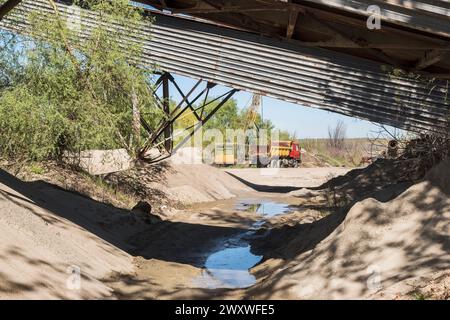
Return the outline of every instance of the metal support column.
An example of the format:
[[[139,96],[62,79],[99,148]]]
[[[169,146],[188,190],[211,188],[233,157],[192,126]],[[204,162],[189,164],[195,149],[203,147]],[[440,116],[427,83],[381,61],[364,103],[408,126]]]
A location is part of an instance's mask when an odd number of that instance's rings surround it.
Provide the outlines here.
[[[169,74],[164,72],[163,77],[162,83],[163,91],[163,109],[166,119],[170,118],[170,102],[169,79]],[[172,124],[167,126],[164,131],[164,139],[165,143],[164,143],[166,151],[171,154],[173,147],[173,141],[172,137],[173,129],[173,122]]]

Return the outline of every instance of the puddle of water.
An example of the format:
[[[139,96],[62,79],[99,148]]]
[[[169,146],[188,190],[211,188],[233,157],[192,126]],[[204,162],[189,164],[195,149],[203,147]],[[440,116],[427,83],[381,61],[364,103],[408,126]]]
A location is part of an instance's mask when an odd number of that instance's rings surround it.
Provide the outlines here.
[[[251,286],[256,282],[256,278],[248,270],[261,261],[262,257],[252,254],[250,250],[250,244],[244,247],[227,248],[214,253],[209,256],[205,263],[205,268],[200,279],[197,279],[198,284],[211,289],[216,288],[243,288]]]
[[[253,267],[262,260],[262,256],[258,256],[251,253],[251,248],[248,242],[244,238],[254,235],[265,221],[264,219],[289,212],[290,208],[288,204],[266,201],[248,200],[239,202],[234,209],[241,211],[252,212],[263,216],[263,218],[252,225],[250,229],[238,235],[226,240],[223,244],[221,249],[209,255],[204,265],[205,269],[199,277],[193,280],[196,287],[213,289],[220,288],[246,288],[256,283],[256,279],[248,270]]]
[[[238,204],[235,209],[248,212],[254,212],[262,215],[266,217],[274,217],[274,216],[286,213],[290,211],[290,207],[288,204],[269,201],[258,202],[254,201],[243,201]]]

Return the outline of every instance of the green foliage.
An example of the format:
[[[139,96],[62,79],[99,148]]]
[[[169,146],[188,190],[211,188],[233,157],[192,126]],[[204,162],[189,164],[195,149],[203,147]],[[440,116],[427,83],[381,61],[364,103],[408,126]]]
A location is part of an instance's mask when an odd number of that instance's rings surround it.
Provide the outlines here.
[[[99,26],[90,31],[88,36],[81,39],[77,30],[71,30],[65,21],[61,21],[56,14],[34,14],[29,17],[32,27],[32,38],[19,38],[4,32],[0,34],[0,46],[4,49],[0,53],[0,66],[5,66],[0,74],[0,156],[30,160],[40,160],[60,157],[65,151],[76,152],[88,149],[126,148],[132,156],[136,152],[144,133],[133,130],[132,96],[137,97],[137,107],[139,112],[150,125],[155,124],[159,114],[150,91],[149,77],[151,70],[145,70],[134,65],[129,58],[141,54],[141,45],[125,41],[136,33],[136,24],[151,23],[142,13],[140,9],[129,5],[128,0],[84,0],[82,5],[100,13],[98,17]],[[115,28],[111,31],[112,22]],[[19,58],[11,59],[12,55]]]
[[[11,158],[18,158],[41,159],[54,156],[58,153],[57,146],[59,137],[64,133],[63,117],[57,111],[54,104],[49,104],[45,97],[41,97],[29,92],[28,87],[24,85],[19,85],[1,95],[0,100],[0,151],[2,155]]]
[[[225,137],[226,129],[244,129],[247,124],[248,129],[252,129],[254,125],[253,123],[246,124],[248,109],[239,109],[237,106],[237,102],[235,99],[231,99],[227,101],[211,120],[205,125],[205,129],[216,129],[221,130]],[[258,114],[255,120],[255,124],[258,128],[272,130],[274,127],[270,120],[262,120],[261,116]],[[212,105],[213,109],[218,103]]]
[[[419,291],[413,291],[411,294],[414,299],[417,300],[425,300],[429,299],[429,296]]]
[[[30,172],[37,175],[43,175],[41,174],[45,173],[45,169],[38,164],[36,163],[35,163],[30,166]]]
[[[285,130],[280,130],[279,133],[279,140],[282,141],[290,140],[294,140],[296,139],[295,134],[296,133],[292,134],[291,133]]]
[[[215,115],[215,116],[208,121],[205,126],[205,130],[210,129],[220,129],[224,134],[226,129],[234,129],[241,128],[243,124],[243,119],[240,117],[241,115],[237,106],[237,102],[235,99],[231,99],[227,101]],[[212,109],[217,106],[218,102],[215,102],[208,108]]]
[[[238,108],[236,99],[232,98],[225,103],[203,127],[203,131],[210,130],[219,130],[223,137],[224,143],[235,137],[227,137],[227,130],[243,130],[246,126],[247,114],[248,110]],[[174,123],[174,128],[182,131],[187,128],[191,127],[199,122],[191,111],[187,111]],[[257,115],[255,122],[256,126],[261,129],[273,130],[274,126],[270,120],[262,120],[261,116]],[[207,114],[218,105],[219,101],[215,101],[206,107],[205,114]],[[175,143],[177,143],[183,139],[181,135],[175,139]],[[246,129],[254,129],[254,124],[250,123]],[[203,143],[205,147],[207,145],[212,141],[205,140]],[[175,103],[171,100],[171,110],[175,108]],[[197,108],[201,105],[195,105],[194,108]]]

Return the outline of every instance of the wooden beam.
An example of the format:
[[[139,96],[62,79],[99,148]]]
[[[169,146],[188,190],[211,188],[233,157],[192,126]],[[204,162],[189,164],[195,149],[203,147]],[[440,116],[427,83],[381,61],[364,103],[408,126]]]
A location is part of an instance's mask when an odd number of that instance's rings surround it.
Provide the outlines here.
[[[226,6],[218,8],[200,8],[202,7],[193,8],[173,9],[173,13],[194,14],[202,14],[223,13],[230,13],[249,12],[272,11],[285,11],[288,9],[285,7],[281,7],[264,5],[256,6],[240,5],[235,6]]]
[[[159,0],[159,1],[164,9],[167,9],[168,7],[165,0]]]
[[[299,12],[297,9],[293,8],[292,8],[289,13],[289,17],[287,29],[286,36],[288,39],[291,39],[295,31],[295,27],[297,23]]]
[[[421,70],[426,68],[434,64],[435,64],[443,59],[447,52],[446,51],[434,50],[428,50],[420,60],[416,62],[413,68],[415,70]]]
[[[347,40],[356,44],[359,48],[363,48],[381,60],[385,63],[395,66],[401,67],[402,66],[399,60],[389,56],[384,52],[381,49],[371,48],[368,47],[368,40],[360,38],[356,38],[340,30],[335,26],[328,24],[328,22],[322,21],[314,16],[315,15],[310,15],[310,17],[323,26],[329,29],[330,33],[343,39]]]
[[[285,28],[276,27],[271,24],[265,23],[265,22],[253,19],[252,17],[243,13],[230,13],[226,15],[208,14],[197,14],[198,17],[215,21],[218,21],[223,24],[232,26],[238,28],[242,30],[254,32],[264,35],[281,39],[285,38]]]
[[[221,5],[217,4],[214,0],[204,0],[202,1],[213,7],[216,9],[221,9]]]
[[[0,6],[0,20],[19,4],[22,0],[7,0],[4,4]]]
[[[391,23],[409,29],[445,37],[450,37],[450,25],[448,22],[448,15],[449,11],[447,1],[433,1],[429,0],[425,1],[374,0],[305,0],[301,2],[308,6],[322,6],[328,11],[334,10],[340,14],[357,15],[365,19],[372,14],[366,10],[369,5],[378,4],[381,10],[381,20],[385,23]],[[418,2],[426,3],[430,4],[435,2],[434,8],[443,11],[439,14],[421,9],[414,8]],[[408,8],[408,4],[413,6]],[[281,0],[274,0],[277,2]]]

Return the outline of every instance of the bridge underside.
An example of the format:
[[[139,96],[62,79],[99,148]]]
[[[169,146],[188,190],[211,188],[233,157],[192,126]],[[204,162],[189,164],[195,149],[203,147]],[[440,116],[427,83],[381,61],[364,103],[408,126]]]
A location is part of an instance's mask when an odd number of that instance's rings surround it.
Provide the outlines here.
[[[419,71],[425,71],[437,77],[450,77],[450,3],[446,1],[431,1],[427,0],[407,1],[388,0],[382,1],[362,0],[249,0],[137,0],[142,3],[150,4],[156,8],[174,13],[187,14],[197,18],[205,19],[228,26],[305,46],[321,47],[405,69]],[[380,30],[372,30],[367,27],[368,16],[377,13],[381,23]]]
[[[444,80],[419,79],[394,75],[390,65],[385,65],[349,54],[297,43],[289,40],[282,40],[236,29],[227,28],[185,17],[177,17],[161,14],[154,14],[156,20],[152,26],[143,25],[139,27],[140,38],[131,38],[125,40],[139,42],[144,45],[144,55],[135,59],[143,66],[153,67],[155,63],[159,69],[227,86],[232,88],[269,96],[279,99],[413,131],[432,131],[444,134],[449,133],[449,101],[447,100],[448,82]],[[29,26],[26,18],[31,11],[36,10],[52,13],[52,9],[46,0],[33,1],[25,0],[0,22],[0,27],[25,34]],[[96,25],[96,13],[72,8],[63,4],[58,4],[62,17],[70,17],[72,22],[74,14],[79,14],[82,27],[80,36],[86,35],[91,27]],[[444,64],[437,64],[438,69]]]

